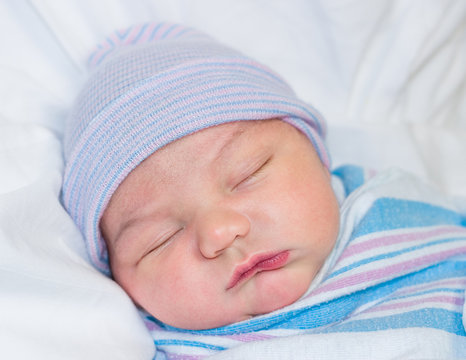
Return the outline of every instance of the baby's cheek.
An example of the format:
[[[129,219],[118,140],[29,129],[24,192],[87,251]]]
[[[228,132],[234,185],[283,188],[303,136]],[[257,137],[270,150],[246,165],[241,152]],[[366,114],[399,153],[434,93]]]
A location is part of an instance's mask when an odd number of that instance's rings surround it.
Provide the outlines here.
[[[182,278],[178,277],[164,280],[162,285],[154,290],[155,294],[151,300],[151,310],[145,309],[160,320],[172,326],[189,329],[201,329],[217,327],[223,325],[226,317],[225,310],[225,303],[221,297],[221,293],[214,285],[215,282],[213,277],[205,277],[201,282],[194,279],[188,280],[188,276]]]

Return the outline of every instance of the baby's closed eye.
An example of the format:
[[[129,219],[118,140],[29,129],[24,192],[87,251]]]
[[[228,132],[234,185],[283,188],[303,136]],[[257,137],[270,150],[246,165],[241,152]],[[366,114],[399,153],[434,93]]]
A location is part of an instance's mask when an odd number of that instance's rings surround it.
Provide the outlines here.
[[[235,190],[239,190],[253,183],[262,175],[263,175],[264,171],[270,163],[272,158],[272,156],[271,156],[261,161],[256,164],[242,176],[241,180],[237,183],[234,187]]]
[[[150,242],[149,246],[143,254],[142,258],[150,254],[152,255],[156,255],[160,253],[184,230],[184,227],[175,227],[160,233],[156,233],[154,240]]]

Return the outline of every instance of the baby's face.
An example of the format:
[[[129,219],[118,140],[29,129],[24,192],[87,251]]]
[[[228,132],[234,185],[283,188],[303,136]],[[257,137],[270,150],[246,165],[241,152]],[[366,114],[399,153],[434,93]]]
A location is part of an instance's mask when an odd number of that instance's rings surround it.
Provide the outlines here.
[[[206,129],[176,141],[156,152],[130,173],[114,194],[101,220],[101,229],[108,247],[111,267],[115,280],[122,286],[135,302],[159,320],[172,326],[190,329],[202,329],[218,327],[272,311],[294,302],[303,295],[333,247],[338,233],[339,208],[331,187],[329,173],[323,166],[308,139],[292,126],[278,120],[251,122],[236,122]]]

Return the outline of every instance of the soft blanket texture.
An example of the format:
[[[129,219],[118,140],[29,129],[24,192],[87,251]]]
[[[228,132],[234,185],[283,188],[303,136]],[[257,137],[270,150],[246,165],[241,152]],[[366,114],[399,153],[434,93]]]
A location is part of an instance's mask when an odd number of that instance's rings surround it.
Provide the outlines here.
[[[466,217],[455,210],[455,204],[410,175],[396,170],[378,174],[363,184],[369,173],[359,167],[345,166],[335,170],[335,189],[342,199],[341,208],[342,215],[340,237],[334,250],[305,296],[294,304],[278,311],[243,322],[211,330],[189,331],[169,327],[145,314],[146,324],[151,331],[158,351],[155,358],[196,359],[232,348],[239,358],[293,358],[296,353],[323,356],[322,350],[313,340],[322,341],[322,334],[369,334],[365,340],[355,344],[353,336],[339,337],[339,344],[343,346],[351,344],[361,355],[367,347],[367,358],[377,358],[381,349],[374,349],[370,354],[371,342],[378,341],[380,332],[387,343],[394,341],[399,346],[383,356],[399,356],[411,352],[416,358],[464,358],[466,354],[466,334],[464,326],[464,303],[466,283]],[[258,341],[283,343],[280,350],[271,355],[266,346],[248,345]],[[401,336],[406,336],[410,343],[400,343]]]

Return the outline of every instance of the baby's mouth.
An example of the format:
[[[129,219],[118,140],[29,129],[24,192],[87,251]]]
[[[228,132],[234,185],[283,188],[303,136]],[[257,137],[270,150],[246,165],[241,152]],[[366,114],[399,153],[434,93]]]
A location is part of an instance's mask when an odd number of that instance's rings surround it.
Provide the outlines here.
[[[287,263],[289,255],[289,251],[287,250],[285,251],[269,253],[263,253],[255,255],[246,261],[236,266],[233,274],[227,286],[227,290],[229,290],[241,283],[252,277],[259,272],[276,270],[282,267]]]

